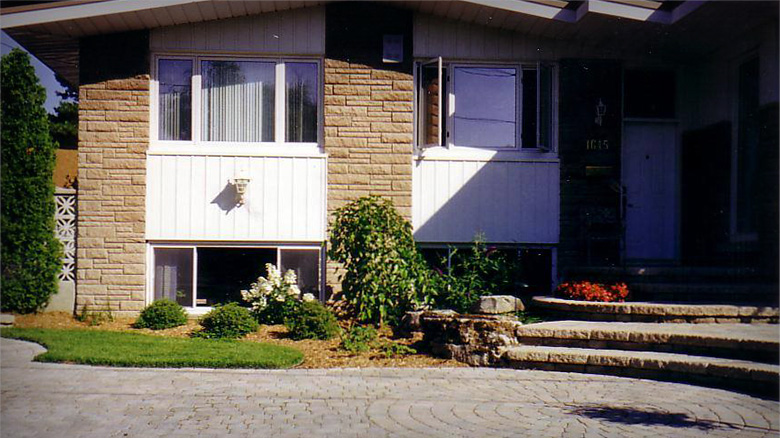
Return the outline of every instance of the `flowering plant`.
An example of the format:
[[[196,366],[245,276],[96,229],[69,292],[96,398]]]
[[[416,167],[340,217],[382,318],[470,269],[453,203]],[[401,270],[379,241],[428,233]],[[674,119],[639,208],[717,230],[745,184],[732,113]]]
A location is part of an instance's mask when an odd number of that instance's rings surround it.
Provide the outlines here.
[[[568,282],[560,284],[556,290],[557,293],[565,298],[575,300],[606,302],[623,302],[629,293],[628,286],[624,283],[608,284],[594,283],[587,281],[578,281],[576,282]]]
[[[258,321],[265,324],[280,324],[296,310],[300,301],[312,301],[315,297],[311,294],[302,294],[297,284],[297,278],[294,270],[289,270],[282,275],[281,270],[269,262],[266,266],[267,277],[260,276],[257,281],[251,284],[250,289],[241,291],[242,298],[251,305],[253,313]]]

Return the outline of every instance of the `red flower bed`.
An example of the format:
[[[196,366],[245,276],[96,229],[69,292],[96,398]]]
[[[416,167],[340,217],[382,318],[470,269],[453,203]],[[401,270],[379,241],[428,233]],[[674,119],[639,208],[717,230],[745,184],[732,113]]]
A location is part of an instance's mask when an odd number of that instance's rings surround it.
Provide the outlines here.
[[[578,300],[602,302],[623,302],[629,293],[628,286],[624,283],[620,283],[607,285],[585,281],[578,281],[576,282],[568,282],[560,284],[556,290],[557,293],[567,299]]]

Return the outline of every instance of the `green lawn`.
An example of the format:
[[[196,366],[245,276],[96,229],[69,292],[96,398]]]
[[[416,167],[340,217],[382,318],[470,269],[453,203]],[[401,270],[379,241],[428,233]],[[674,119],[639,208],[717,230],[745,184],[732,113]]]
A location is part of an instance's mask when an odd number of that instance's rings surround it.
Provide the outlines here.
[[[213,368],[287,368],[302,363],[303,355],[300,351],[288,347],[243,341],[214,340],[190,338],[173,338],[132,333],[89,330],[65,330],[43,329],[3,328],[0,332],[0,336],[36,342],[46,347],[48,351],[35,357],[36,362],[54,362],[133,367],[190,367]]]

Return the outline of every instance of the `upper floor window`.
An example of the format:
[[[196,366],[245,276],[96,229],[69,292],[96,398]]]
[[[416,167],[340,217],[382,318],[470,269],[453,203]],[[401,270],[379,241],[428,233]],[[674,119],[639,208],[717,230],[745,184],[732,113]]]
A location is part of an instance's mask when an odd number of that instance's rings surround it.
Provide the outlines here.
[[[293,61],[260,59],[221,59],[201,57],[159,57],[156,65],[157,88],[157,139],[161,141],[185,141],[197,144],[206,143],[317,143],[319,135],[320,87],[319,62],[300,60]]]
[[[433,146],[466,147],[500,150],[551,150],[553,141],[554,96],[552,67],[543,65],[496,65],[446,64],[440,59],[418,64],[417,77],[418,102],[417,143],[420,147]]]

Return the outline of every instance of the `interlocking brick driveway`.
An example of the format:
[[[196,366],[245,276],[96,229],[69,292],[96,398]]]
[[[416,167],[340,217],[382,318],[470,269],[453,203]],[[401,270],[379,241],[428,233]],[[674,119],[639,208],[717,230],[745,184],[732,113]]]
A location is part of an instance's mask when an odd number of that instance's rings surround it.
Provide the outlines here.
[[[1,365],[2,402],[0,424],[2,437],[205,437],[230,435],[264,437],[372,437],[395,436],[424,437],[695,437],[751,437],[778,436],[779,403],[716,389],[624,378],[549,372],[467,368],[455,369],[349,369],[266,371],[254,370],[130,369],[33,363],[29,360],[44,349],[33,344],[3,339]]]

